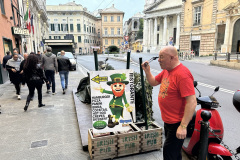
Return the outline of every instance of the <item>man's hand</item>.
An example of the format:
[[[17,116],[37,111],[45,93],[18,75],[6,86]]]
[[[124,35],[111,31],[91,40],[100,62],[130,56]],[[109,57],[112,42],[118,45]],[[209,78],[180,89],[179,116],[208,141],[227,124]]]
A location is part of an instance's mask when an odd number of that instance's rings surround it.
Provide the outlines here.
[[[17,71],[14,69],[12,69],[11,68],[12,72],[16,73]]]
[[[23,69],[20,73],[21,75],[23,73]]]
[[[179,126],[176,133],[176,137],[179,139],[185,139],[187,134],[187,128],[183,128],[182,126]]]
[[[150,72],[150,68],[149,63],[150,62],[146,61],[141,64],[142,68],[145,72]]]

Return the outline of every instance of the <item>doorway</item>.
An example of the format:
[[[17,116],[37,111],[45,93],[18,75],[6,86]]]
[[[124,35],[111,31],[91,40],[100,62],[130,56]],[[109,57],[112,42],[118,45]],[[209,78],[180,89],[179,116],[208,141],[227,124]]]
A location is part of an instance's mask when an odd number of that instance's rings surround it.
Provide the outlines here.
[[[195,56],[199,56],[199,55],[200,41],[192,41],[191,45],[192,43],[191,47],[191,51],[192,49],[195,53]]]

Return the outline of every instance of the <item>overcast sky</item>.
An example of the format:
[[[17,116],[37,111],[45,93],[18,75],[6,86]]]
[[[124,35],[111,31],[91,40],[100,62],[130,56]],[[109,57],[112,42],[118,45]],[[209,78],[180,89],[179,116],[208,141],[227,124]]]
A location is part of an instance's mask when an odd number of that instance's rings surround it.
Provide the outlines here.
[[[47,5],[55,5],[64,4],[70,2],[75,1],[75,3],[80,4],[84,7],[86,7],[88,11],[93,12],[94,10],[101,9],[109,8],[110,7],[114,4],[115,8],[124,12],[125,12],[124,17],[124,21],[128,20],[131,17],[138,12],[142,12],[144,8],[144,6],[145,0],[46,0]]]

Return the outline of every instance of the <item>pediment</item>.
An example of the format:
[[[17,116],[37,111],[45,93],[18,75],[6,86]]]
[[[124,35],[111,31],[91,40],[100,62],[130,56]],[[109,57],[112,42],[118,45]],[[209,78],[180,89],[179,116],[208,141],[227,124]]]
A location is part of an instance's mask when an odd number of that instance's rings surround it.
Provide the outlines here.
[[[222,9],[230,15],[240,14],[240,2],[239,1],[237,2],[233,2],[228,5],[227,6]]]
[[[180,6],[182,6],[182,1],[180,0],[159,0],[157,1],[146,9],[146,10],[143,11],[146,12],[152,12],[160,10],[164,10],[170,8],[176,8]]]

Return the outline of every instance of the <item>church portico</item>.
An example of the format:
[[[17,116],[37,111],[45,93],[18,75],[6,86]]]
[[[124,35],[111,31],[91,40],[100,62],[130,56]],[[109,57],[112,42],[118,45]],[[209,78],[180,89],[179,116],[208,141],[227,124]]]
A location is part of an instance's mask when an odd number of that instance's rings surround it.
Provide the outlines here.
[[[178,50],[179,48],[180,27],[180,23],[181,3],[176,2],[174,6],[173,5],[172,0],[170,4],[167,0],[165,1],[158,1],[154,3],[151,5],[148,4],[144,11],[145,15],[144,20],[144,25],[143,44],[143,48],[144,52],[150,52],[154,53],[159,52],[159,50],[165,46],[170,45],[175,46]]]

